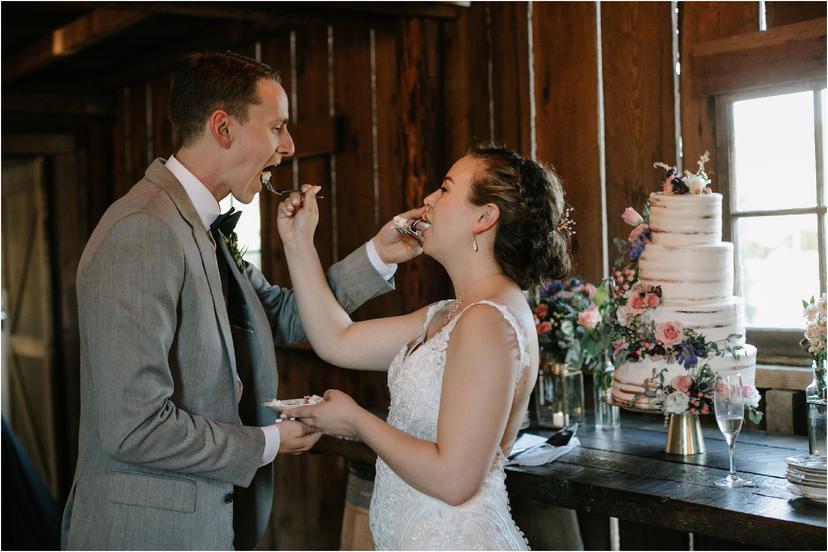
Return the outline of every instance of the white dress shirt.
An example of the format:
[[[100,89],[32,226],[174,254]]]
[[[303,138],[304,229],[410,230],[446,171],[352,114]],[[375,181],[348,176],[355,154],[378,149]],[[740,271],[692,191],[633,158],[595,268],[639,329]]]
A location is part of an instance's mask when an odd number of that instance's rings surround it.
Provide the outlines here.
[[[171,154],[165,166],[183,186],[194,206],[205,228],[209,232],[210,226],[221,213],[219,203],[210,191],[179,161]],[[265,438],[265,446],[261,462],[262,467],[275,459],[280,445],[280,433],[277,423],[269,426],[261,427]],[[372,240],[368,240],[366,244],[367,254],[371,263],[377,271],[385,280],[389,280],[396,272],[397,264],[389,264],[382,261]],[[239,387],[241,383],[236,376]]]

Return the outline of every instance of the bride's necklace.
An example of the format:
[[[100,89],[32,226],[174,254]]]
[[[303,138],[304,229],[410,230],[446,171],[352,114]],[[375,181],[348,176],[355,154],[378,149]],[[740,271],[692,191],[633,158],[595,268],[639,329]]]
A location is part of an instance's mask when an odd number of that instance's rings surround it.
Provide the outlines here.
[[[497,273],[490,274],[477,280],[468,286],[466,288],[459,298],[455,299],[449,308],[447,314],[444,319],[443,326],[447,325],[453,318],[463,304],[466,294],[476,285],[485,280],[495,276],[502,275],[502,271]]]

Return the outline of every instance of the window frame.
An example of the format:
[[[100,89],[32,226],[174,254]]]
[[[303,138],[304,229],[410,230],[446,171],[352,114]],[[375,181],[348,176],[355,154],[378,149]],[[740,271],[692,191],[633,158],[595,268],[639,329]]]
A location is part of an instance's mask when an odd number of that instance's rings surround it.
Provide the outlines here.
[[[823,155],[823,144],[825,130],[822,126],[822,110],[828,109],[821,101],[820,92],[826,85],[826,78],[802,80],[798,82],[714,95],[716,124],[717,170],[716,178],[719,190],[726,194],[726,199],[723,203],[723,240],[734,242],[734,253],[738,252],[739,240],[736,224],[739,218],[803,214],[816,214],[817,226],[819,266],[819,294],[825,293],[828,276],[828,252],[826,248],[826,217],[825,162]],[[733,149],[733,103],[737,101],[799,92],[812,91],[814,96],[814,127],[816,166],[816,207],[738,211],[735,207]],[[798,345],[804,330],[796,328],[778,328],[746,327],[746,340],[758,348],[758,362],[764,364],[794,365],[805,366],[810,365],[810,356]],[[741,270],[739,266],[739,254],[735,254],[734,295],[741,295]]]

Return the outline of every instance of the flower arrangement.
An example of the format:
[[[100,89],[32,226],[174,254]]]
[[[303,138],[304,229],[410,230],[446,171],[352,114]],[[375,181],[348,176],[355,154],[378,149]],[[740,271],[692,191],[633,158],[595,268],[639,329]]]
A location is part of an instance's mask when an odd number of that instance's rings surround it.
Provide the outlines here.
[[[530,302],[533,308],[540,349],[556,362],[567,364],[570,368],[579,369],[585,365],[592,369],[598,366],[600,356],[608,347],[610,340],[608,329],[604,322],[605,314],[601,307],[606,304],[608,295],[606,286],[597,287],[578,278],[573,278],[566,280],[555,280],[539,289],[535,298]]]
[[[704,335],[690,328],[685,328],[680,321],[655,322],[653,312],[662,302],[661,286],[645,286],[638,281],[638,260],[652,237],[648,223],[650,206],[648,201],[641,214],[629,206],[622,214],[623,220],[633,228],[626,240],[615,239],[619,255],[615,263],[604,318],[605,325],[610,328],[612,357],[615,364],[640,361],[646,358],[661,359],[684,366],[685,373],[665,382],[667,369],[652,375],[651,381],[657,382],[656,396],[661,398],[662,409],[665,415],[684,412],[706,414],[711,412],[715,374],[709,364],[709,358],[729,354],[739,357],[743,348],[737,343],[741,335],[733,334],[720,341],[707,340]],[[654,167],[664,167],[668,171],[661,189],[666,193],[710,193],[709,181],[703,165],[710,160],[706,151],[698,163],[699,168],[695,174],[687,171],[681,177],[675,168],[662,163],[655,163]],[[751,420],[758,423],[763,415],[758,409],[759,393],[753,386],[746,386],[743,391]]]
[[[800,342],[801,346],[806,349],[817,365],[824,365],[826,361],[826,295],[824,292],[818,301],[812,296],[809,301],[802,300],[802,304],[807,323],[803,338]]]
[[[698,161],[698,168],[695,173],[685,170],[683,175],[679,173],[675,166],[670,166],[662,162],[657,162],[653,164],[654,168],[663,168],[667,171],[662,184],[662,191],[665,193],[680,194],[707,194],[711,193],[710,185],[710,180],[704,169],[704,165],[709,161],[709,152],[705,151]]]

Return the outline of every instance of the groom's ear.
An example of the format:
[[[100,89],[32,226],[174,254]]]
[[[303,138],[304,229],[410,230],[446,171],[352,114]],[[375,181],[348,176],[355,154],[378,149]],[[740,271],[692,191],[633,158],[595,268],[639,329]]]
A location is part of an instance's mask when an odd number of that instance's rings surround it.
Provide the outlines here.
[[[232,137],[230,129],[230,118],[226,111],[222,109],[218,109],[212,112],[208,120],[208,130],[216,142],[224,149],[229,149],[232,142]]]

